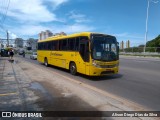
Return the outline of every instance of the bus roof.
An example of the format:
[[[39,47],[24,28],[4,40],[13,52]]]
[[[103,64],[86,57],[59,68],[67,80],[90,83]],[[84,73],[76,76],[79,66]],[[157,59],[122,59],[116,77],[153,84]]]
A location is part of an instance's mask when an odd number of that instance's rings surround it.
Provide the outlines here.
[[[42,42],[54,40],[62,39],[75,37],[80,36],[89,36],[91,34],[99,34],[104,35],[113,36],[111,35],[101,33],[91,32],[80,32],[82,33],[78,33],[67,35],[58,35],[49,37],[43,40],[39,40],[38,42]]]

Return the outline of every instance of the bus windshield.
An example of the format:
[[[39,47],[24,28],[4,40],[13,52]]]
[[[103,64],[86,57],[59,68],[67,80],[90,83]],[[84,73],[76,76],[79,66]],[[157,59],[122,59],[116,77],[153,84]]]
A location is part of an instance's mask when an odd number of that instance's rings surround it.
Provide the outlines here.
[[[118,46],[116,38],[112,36],[96,35],[94,35],[90,38],[92,38],[92,42],[91,51],[92,57],[94,60],[107,61],[113,61],[118,60],[118,55],[117,44]]]

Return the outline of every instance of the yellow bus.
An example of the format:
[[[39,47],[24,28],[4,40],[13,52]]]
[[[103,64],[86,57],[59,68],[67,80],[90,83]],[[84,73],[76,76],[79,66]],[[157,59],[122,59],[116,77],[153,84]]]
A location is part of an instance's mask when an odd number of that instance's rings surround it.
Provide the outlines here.
[[[119,67],[119,48],[118,43],[115,37],[110,35],[98,33],[86,32],[80,32],[82,33],[78,33],[70,35],[62,35],[50,37],[44,40],[40,40],[38,41],[37,60],[40,62],[44,63],[45,66],[52,65],[67,69],[69,70],[71,74],[75,75],[77,72],[83,74],[90,76],[99,76],[118,73]]]

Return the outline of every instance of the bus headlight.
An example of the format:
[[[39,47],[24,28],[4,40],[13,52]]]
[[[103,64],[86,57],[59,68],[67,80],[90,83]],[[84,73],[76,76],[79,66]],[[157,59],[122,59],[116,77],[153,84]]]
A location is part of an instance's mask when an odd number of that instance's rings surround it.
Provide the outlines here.
[[[100,69],[101,66],[97,64],[93,59],[92,61],[92,65],[96,67],[99,67]]]
[[[116,65],[115,63],[115,67],[118,67],[119,65],[119,61]]]
[[[92,61],[92,65],[99,68],[114,68],[119,66],[119,62],[115,64],[107,65],[100,65],[93,60]]]

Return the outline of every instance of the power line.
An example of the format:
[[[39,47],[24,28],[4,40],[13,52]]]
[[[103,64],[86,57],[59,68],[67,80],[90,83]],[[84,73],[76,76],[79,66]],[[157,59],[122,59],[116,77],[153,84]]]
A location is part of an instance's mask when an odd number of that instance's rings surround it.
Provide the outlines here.
[[[6,5],[5,5],[5,2],[2,2],[2,8],[5,8],[1,10],[1,13],[2,15],[1,15],[2,17],[1,17],[1,21],[0,22],[1,22],[0,27],[3,30],[6,31],[3,25],[7,15],[7,12],[8,12],[9,6],[10,5],[10,0],[9,0],[6,2]],[[5,6],[7,6],[6,8]],[[9,3],[7,4],[7,3]],[[4,7],[3,6],[4,5]],[[4,3],[4,4],[3,4]]]
[[[10,3],[10,0],[8,2],[8,3],[5,13],[2,20],[2,26],[6,18],[9,7]]]
[[[0,22],[0,26],[1,30],[0,28],[1,32],[3,29],[3,32],[6,31],[2,25],[2,19],[4,15],[5,9],[5,0],[3,0],[2,2],[1,0],[0,9],[0,15],[1,17]]]
[[[0,5],[1,9],[0,7],[1,19],[2,19],[4,14],[5,8],[5,0],[4,0],[2,1],[1,2],[1,7]]]

